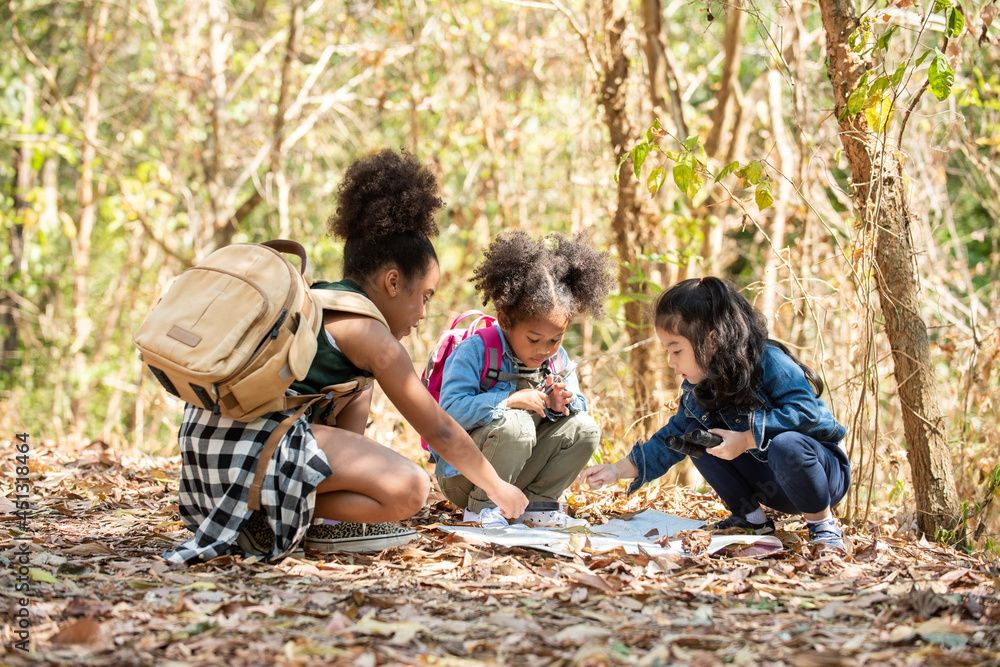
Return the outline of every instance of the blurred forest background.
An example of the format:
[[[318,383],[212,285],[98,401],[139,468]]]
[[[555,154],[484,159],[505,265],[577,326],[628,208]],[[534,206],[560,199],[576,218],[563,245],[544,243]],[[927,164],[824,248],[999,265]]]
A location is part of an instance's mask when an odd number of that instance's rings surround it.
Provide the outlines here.
[[[583,360],[581,379],[606,434],[600,456],[614,459],[667,420],[679,389],[658,353],[645,309],[656,292],[683,277],[713,274],[731,278],[768,317],[772,332],[826,378],[825,399],[848,429],[856,484],[842,513],[851,521],[870,521],[885,510],[944,538],[970,537],[972,547],[997,550],[1000,422],[997,406],[1000,306],[1000,51],[996,1],[796,2],[652,0],[338,2],[318,0],[6,1],[0,9],[4,34],[0,47],[0,347],[0,428],[72,448],[99,439],[116,449],[174,456],[181,407],[142,371],[130,335],[171,278],[220,245],[289,236],[308,246],[315,276],[340,277],[340,247],[325,232],[341,173],[352,160],[379,147],[403,147],[434,167],[448,204],[440,217],[443,280],[427,321],[408,344],[417,367],[452,314],[478,304],[467,279],[489,240],[502,230],[584,232],[615,255],[619,284],[604,318],[573,323],[566,346]],[[380,395],[368,434],[418,461],[418,439]],[[923,522],[920,497],[937,493],[943,519]],[[663,483],[697,482],[689,468],[667,476]]]

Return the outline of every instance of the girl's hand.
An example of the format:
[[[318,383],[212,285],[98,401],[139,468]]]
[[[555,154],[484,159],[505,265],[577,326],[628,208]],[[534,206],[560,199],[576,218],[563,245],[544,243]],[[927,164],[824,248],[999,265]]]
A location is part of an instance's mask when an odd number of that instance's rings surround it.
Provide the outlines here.
[[[541,391],[532,388],[518,391],[509,395],[506,402],[508,408],[525,409],[523,410],[545,417],[546,397]]]
[[[738,432],[722,429],[709,429],[709,432],[713,433],[723,438],[723,443],[715,447],[708,448],[704,451],[712,455],[725,460],[732,460],[750,450],[755,448],[755,441],[750,431],[742,431]]]
[[[517,487],[498,478],[496,487],[487,492],[489,499],[495,503],[505,517],[511,519],[515,519],[523,514],[528,504],[528,500],[522,491]]]
[[[615,482],[621,479],[634,478],[638,473],[631,461],[627,458],[611,464],[601,464],[587,468],[581,472],[577,479],[578,484],[585,484],[593,490]]]
[[[567,390],[564,382],[556,382],[549,385],[552,388],[546,396],[546,404],[549,410],[553,412],[565,415],[569,415],[569,405],[572,401],[574,397],[573,392]]]

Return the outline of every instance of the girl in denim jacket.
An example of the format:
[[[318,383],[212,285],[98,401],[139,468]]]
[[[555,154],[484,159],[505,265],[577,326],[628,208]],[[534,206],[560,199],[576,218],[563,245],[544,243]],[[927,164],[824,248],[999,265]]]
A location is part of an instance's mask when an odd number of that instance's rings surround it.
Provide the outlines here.
[[[559,509],[558,498],[589,460],[599,441],[599,428],[586,411],[587,407],[567,353],[560,345],[571,319],[580,312],[599,313],[611,284],[607,257],[578,240],[554,235],[546,242],[519,231],[499,236],[489,247],[474,274],[474,283],[485,304],[492,301],[497,313],[502,353],[499,376],[491,387],[482,383],[485,341],[478,335],[471,336],[456,347],[445,363],[439,404],[468,432],[501,478],[519,487],[538,509],[525,512],[517,520],[528,525],[561,527],[586,523],[572,518]],[[456,505],[465,508],[464,520],[497,529],[509,524],[485,493],[443,460],[437,460],[435,474],[443,494]]]
[[[722,438],[722,444],[704,450],[708,455],[692,458],[695,466],[733,514],[712,526],[713,530],[740,529],[759,534],[773,533],[775,524],[762,511],[761,504],[781,512],[804,515],[812,543],[843,550],[842,532],[831,510],[846,494],[850,481],[850,463],[840,443],[846,433],[820,398],[824,383],[781,344],[767,338],[765,318],[727,282],[714,277],[684,280],[660,295],[655,306],[655,331],[668,356],[668,364],[683,380],[679,411],[649,441],[635,445],[626,458],[614,463],[590,467],[579,478],[595,488],[623,478],[633,478],[629,492],[658,477],[684,458],[676,438],[692,431],[707,430]]]

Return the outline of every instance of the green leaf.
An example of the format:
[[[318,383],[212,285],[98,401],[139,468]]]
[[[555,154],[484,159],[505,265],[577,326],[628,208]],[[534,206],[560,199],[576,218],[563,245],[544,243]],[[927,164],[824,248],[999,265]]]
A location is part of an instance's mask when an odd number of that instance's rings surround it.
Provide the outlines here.
[[[865,103],[868,97],[868,92],[867,73],[862,78],[855,90],[849,95],[846,108],[847,115],[855,115],[864,109]]]
[[[624,164],[629,158],[631,154],[630,152],[624,152],[620,157],[616,168],[614,174],[614,181],[616,184],[619,183],[619,176],[621,168]]]
[[[915,67],[919,67],[924,61],[929,56],[937,50],[931,50],[929,49],[923,53],[915,62]]]
[[[175,633],[173,637],[180,639],[192,637],[216,627],[216,623],[211,620],[203,621],[189,624]]]
[[[882,133],[885,129],[891,119],[893,109],[892,100],[889,96],[882,95],[872,106],[865,109],[865,117],[871,130],[877,133]]]
[[[899,86],[905,74],[906,68],[906,63],[904,62],[899,65],[892,75],[890,80],[891,84],[894,88]]]
[[[215,590],[217,587],[215,583],[210,581],[198,580],[185,585],[181,587],[181,590],[190,591],[200,591]]]
[[[692,152],[696,150],[699,144],[700,139],[697,135],[693,135],[686,138],[683,143],[684,148],[688,151]]]
[[[633,168],[636,178],[639,178],[642,166],[650,151],[650,144],[643,142],[634,147],[631,154],[633,164]]]
[[[752,160],[748,164],[738,171],[738,175],[744,179],[747,185],[755,185],[760,182],[764,175],[763,164],[756,160]]]
[[[880,75],[872,82],[869,88],[865,103],[865,110],[878,103],[883,96],[890,83],[889,77],[885,75]]]
[[[943,12],[948,9],[952,7],[951,0],[935,0],[935,2],[932,11],[935,12]]]
[[[703,184],[703,179],[701,175],[698,171],[694,171],[694,176],[692,180],[691,184],[688,190],[687,195],[689,199],[693,199],[701,188]]]
[[[651,195],[655,195],[664,184],[666,177],[666,172],[665,168],[661,166],[656,166],[651,172],[647,180],[647,188]]]
[[[145,184],[150,182],[151,176],[154,172],[157,166],[149,162],[140,162],[136,169],[136,177],[141,183]]]
[[[768,179],[759,183],[755,190],[755,201],[760,211],[762,211],[768,208],[773,204],[774,200],[771,188],[771,183]]]
[[[862,19],[858,26],[848,37],[848,44],[850,49],[855,53],[859,53],[864,49],[868,42],[870,36],[872,23],[868,17]]]
[[[726,165],[718,174],[715,178],[715,182],[719,182],[723,178],[739,169],[740,165],[739,161],[733,161]]]
[[[938,100],[944,100],[949,96],[954,82],[954,73],[949,64],[944,54],[940,50],[936,49],[929,69],[928,76],[931,91]]]
[[[899,26],[893,25],[878,38],[876,42],[876,50],[887,51],[889,42],[898,29]]]
[[[45,570],[40,568],[29,568],[29,576],[34,581],[52,584],[56,584],[57,580],[52,574]]]
[[[37,147],[31,148],[31,167],[33,171],[40,171],[44,165],[50,154],[49,152]]]
[[[947,22],[947,35],[952,38],[956,38],[960,36],[965,26],[965,17],[960,7],[956,7],[949,12]]]
[[[691,186],[694,176],[694,170],[690,165],[684,162],[679,162],[672,168],[672,174],[674,182],[681,191],[686,193]]]

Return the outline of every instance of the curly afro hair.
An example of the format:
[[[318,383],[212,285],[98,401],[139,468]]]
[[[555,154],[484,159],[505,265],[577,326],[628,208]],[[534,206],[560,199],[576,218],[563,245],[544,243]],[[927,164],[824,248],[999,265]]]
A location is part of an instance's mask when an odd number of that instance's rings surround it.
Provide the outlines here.
[[[347,277],[366,278],[387,264],[394,264],[407,280],[423,275],[436,255],[429,238],[439,233],[433,216],[443,204],[435,175],[408,152],[383,149],[358,160],[348,168],[338,189],[338,208],[327,224],[332,234],[344,239],[344,272]]]
[[[474,285],[482,294],[484,305],[491,300],[498,312],[511,324],[523,318],[547,314],[559,309],[570,318],[582,311],[597,315],[603,310],[603,302],[613,284],[608,256],[591,248],[580,236],[571,239],[556,233],[544,239],[533,239],[524,231],[513,231],[499,236],[488,246],[483,260],[475,270],[473,277]]]

